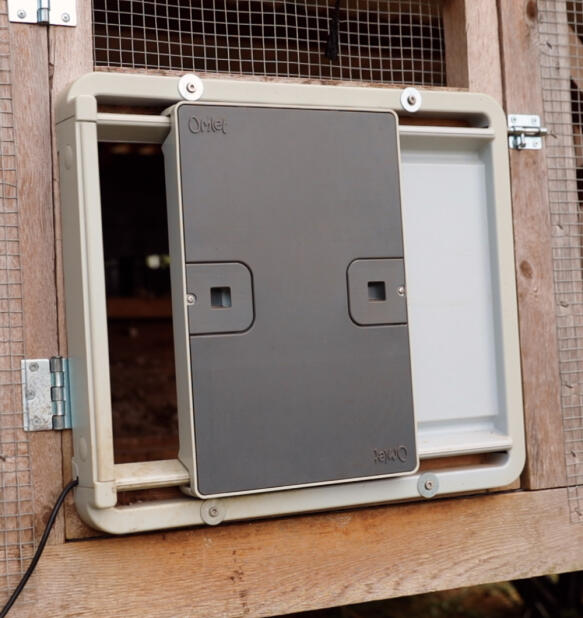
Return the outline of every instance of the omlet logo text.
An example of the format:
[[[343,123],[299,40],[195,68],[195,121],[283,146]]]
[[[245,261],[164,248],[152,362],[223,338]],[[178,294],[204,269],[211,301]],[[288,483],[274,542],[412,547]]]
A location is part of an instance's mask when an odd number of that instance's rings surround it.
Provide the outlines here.
[[[195,116],[192,116],[189,121],[188,127],[193,134],[208,133],[219,133],[226,134],[226,123],[224,119],[209,117],[201,119]]]

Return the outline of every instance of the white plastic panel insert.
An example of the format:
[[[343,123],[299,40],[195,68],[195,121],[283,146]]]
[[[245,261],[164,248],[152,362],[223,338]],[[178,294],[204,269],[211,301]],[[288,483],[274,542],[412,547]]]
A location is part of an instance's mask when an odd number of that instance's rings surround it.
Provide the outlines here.
[[[502,362],[500,340],[497,326],[500,322],[500,295],[494,275],[496,266],[492,254],[492,244],[495,240],[495,219],[490,186],[492,161],[485,141],[430,137],[414,139],[402,136],[402,184],[405,252],[407,267],[407,288],[416,414],[420,446],[426,453],[439,455],[451,450],[477,451],[496,450],[508,443],[503,420],[506,414],[501,373],[497,369]]]

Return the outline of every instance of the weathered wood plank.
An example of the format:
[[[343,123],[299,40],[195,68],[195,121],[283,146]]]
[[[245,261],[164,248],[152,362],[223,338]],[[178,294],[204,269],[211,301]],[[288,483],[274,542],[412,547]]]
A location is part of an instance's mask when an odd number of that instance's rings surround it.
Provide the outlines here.
[[[161,617],[188,616],[266,616],[516,578],[583,568],[583,527],[570,524],[565,489],[559,489],[444,500],[339,513],[324,514],[135,537],[78,542],[48,548],[31,581],[31,591],[36,590],[36,601],[16,607],[19,616],[124,616],[153,615]]]
[[[25,354],[29,358],[49,357],[58,353],[57,317],[55,275],[54,221],[53,217],[51,133],[47,47],[47,30],[30,25],[10,24],[11,41],[13,110],[16,147],[17,186],[20,220],[20,242],[23,290],[23,329]],[[41,535],[50,509],[62,487],[61,450],[61,435],[51,432],[29,433],[32,476],[34,491],[34,525],[37,538]],[[60,516],[51,540],[58,542],[64,539],[64,519]]]
[[[573,102],[578,97],[571,89],[573,77],[577,75],[579,61],[577,57],[580,45],[573,50],[570,23],[577,22],[577,13],[569,12],[569,3],[564,0],[539,0],[538,6],[541,37],[540,47],[543,51],[542,82],[546,124],[551,134],[546,141],[554,273],[559,364],[563,418],[564,442],[568,485],[583,482],[583,417],[581,405],[583,374],[582,336],[583,322],[582,224],[580,196],[578,188],[576,145],[574,130],[575,125]],[[573,518],[583,521],[582,500],[575,499],[571,502]]]
[[[500,55],[498,41],[499,37],[498,18],[495,0],[481,0],[477,2],[466,0],[445,0],[442,11],[445,43],[446,81],[448,86],[466,88],[473,92],[487,93],[501,103],[502,99],[502,81]]]
[[[92,9],[92,2],[77,2],[77,13],[78,25],[74,28],[53,27],[49,29],[48,48],[48,59],[51,75],[51,82],[47,89],[50,93],[51,103],[48,108],[51,115],[51,122],[54,127],[54,105],[59,94],[78,77],[93,70]],[[59,197],[59,173],[54,132],[52,145],[53,161],[52,170],[55,211],[56,275],[59,348],[62,354],[66,356],[66,325],[62,255],[61,217]],[[66,537],[89,536],[93,532],[82,523],[77,514],[70,496],[65,505]],[[72,441],[68,431],[64,433],[62,444],[62,460],[58,463],[62,465],[65,482],[71,478]]]
[[[560,389],[552,266],[551,235],[548,200],[547,169],[543,153],[536,151],[510,151],[510,157],[521,348],[527,448],[526,485],[531,488],[551,487],[564,485],[566,481],[560,400]],[[540,62],[536,3],[528,0],[500,0],[499,5],[504,74],[504,98],[507,111],[542,114],[543,106],[539,73]]]

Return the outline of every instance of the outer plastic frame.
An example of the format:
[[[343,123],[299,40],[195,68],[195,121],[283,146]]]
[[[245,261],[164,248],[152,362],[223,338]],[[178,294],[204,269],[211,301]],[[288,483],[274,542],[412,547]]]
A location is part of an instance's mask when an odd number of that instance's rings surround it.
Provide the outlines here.
[[[57,111],[57,137],[60,163],[67,329],[71,376],[74,450],[73,469],[80,481],[74,497],[80,515],[91,526],[116,534],[183,526],[380,503],[419,497],[419,473],[402,477],[257,494],[204,501],[188,498],[116,507],[117,491],[189,484],[189,473],[178,460],[114,465],[98,160],[97,141],[162,142],[171,128],[168,117],[97,113],[97,103],[148,105],[171,105],[181,100],[177,77],[98,73],[91,73],[75,81],[61,98]],[[439,494],[473,491],[509,484],[521,473],[525,457],[515,275],[505,115],[496,102],[486,95],[453,92],[423,91],[423,106],[416,116],[461,117],[472,122],[476,128],[428,127],[401,127],[400,136],[435,135],[487,140],[491,149],[495,212],[495,239],[501,345],[504,406],[507,411],[507,439],[500,442],[500,450],[492,464],[436,471]],[[201,103],[220,103],[394,110],[401,114],[400,96],[402,89],[350,87],[217,79],[207,79]],[[179,405],[188,405],[189,395],[179,391]],[[177,370],[182,361],[177,351]]]

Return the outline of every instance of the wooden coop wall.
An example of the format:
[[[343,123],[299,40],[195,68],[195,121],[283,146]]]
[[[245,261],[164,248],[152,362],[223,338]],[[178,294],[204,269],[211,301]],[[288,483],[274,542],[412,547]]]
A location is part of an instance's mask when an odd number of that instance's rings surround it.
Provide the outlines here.
[[[117,538],[99,538],[80,522],[70,499],[15,615],[160,616],[265,616],[454,587],[583,568],[583,526],[579,525],[581,504],[581,428],[578,372],[582,369],[579,315],[581,268],[578,71],[582,1],[546,0],[347,0],[339,29],[339,61],[333,64],[323,58],[332,2],[195,2],[125,0],[77,0],[79,25],[71,29],[7,23],[6,0],[0,0],[1,161],[0,256],[0,353],[2,388],[0,416],[0,570],[0,596],[7,594],[26,565],[55,498],[71,475],[71,433],[24,433],[20,429],[19,359],[66,354],[60,235],[59,189],[52,130],[55,97],[75,78],[92,70],[168,73],[230,74],[261,79],[339,80],[463,88],[492,95],[510,112],[540,113],[552,130],[544,152],[510,152],[528,464],[521,482],[487,495],[453,497],[432,501]],[[165,298],[149,299],[150,316],[136,316],[143,304],[118,295],[109,300],[110,319],[128,335],[128,320],[169,320]],[[118,424],[119,455],[122,459],[160,446]]]

